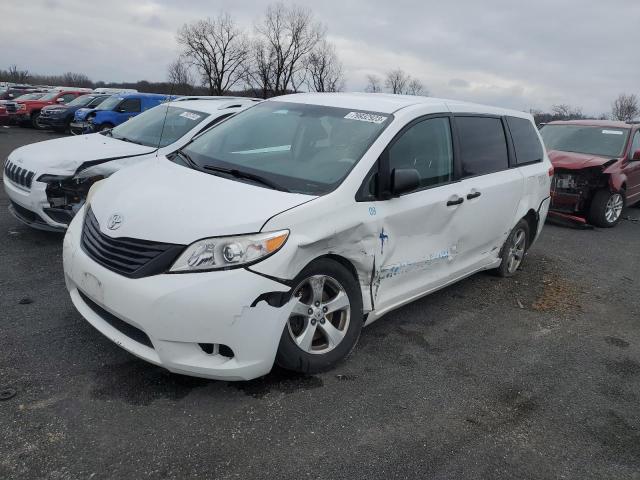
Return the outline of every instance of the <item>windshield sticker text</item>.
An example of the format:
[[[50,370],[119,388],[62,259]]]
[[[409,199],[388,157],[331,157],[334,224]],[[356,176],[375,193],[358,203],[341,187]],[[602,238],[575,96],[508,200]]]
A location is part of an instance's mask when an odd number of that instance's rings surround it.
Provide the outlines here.
[[[186,118],[190,120],[195,121],[199,120],[201,117],[201,116],[191,112],[184,112],[179,116]]]
[[[387,119],[387,117],[383,116],[366,113],[358,112],[349,112],[344,118],[346,119],[362,121],[372,123],[379,124],[384,123]]]
[[[623,132],[618,130],[602,130],[603,135],[604,134],[615,135],[623,135]]]

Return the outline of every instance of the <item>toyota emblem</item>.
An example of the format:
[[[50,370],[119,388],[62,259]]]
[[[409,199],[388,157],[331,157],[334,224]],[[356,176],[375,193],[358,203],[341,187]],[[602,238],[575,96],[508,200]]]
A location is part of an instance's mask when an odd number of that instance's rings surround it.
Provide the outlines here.
[[[123,219],[122,215],[118,214],[113,214],[109,219],[107,224],[107,228],[110,230],[117,230],[121,225],[123,221]]]

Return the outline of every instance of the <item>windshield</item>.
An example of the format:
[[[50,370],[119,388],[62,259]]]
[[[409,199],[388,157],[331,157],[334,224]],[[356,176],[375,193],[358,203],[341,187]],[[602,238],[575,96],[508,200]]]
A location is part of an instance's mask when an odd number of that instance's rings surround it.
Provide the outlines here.
[[[270,101],[262,103],[242,112],[198,137],[183,150],[200,167],[207,165],[227,169],[233,169],[262,177],[286,190],[309,194],[322,194],[332,190],[341,182],[391,120],[393,116],[372,112],[357,112],[347,109],[314,105]]]
[[[76,98],[67,104],[69,106],[80,106],[80,107],[88,105],[95,97],[96,96],[90,95],[83,95]]]
[[[15,99],[17,100],[32,100],[39,99],[44,96],[44,93],[30,93],[28,94],[24,94]]]
[[[590,126],[576,125],[546,125],[540,131],[544,141],[547,150],[556,150],[601,156],[615,158],[622,157],[629,133],[629,129]]]
[[[40,99],[40,100],[47,101],[52,100],[57,97],[60,93],[61,92],[55,91],[53,92],[47,93],[43,95]]]
[[[170,106],[170,107],[160,105],[130,119],[124,123],[114,128],[111,132],[113,137],[148,146],[163,147],[175,142],[209,116],[209,114],[198,111]]]
[[[96,106],[96,110],[112,110],[124,99],[122,98],[117,96],[113,96],[108,98],[104,101],[97,107]]]

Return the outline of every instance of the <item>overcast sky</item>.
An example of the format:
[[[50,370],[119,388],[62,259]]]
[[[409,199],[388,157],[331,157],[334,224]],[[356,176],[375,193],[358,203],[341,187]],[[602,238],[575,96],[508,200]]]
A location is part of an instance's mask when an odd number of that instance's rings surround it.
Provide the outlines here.
[[[433,96],[473,101],[524,110],[531,108],[548,109],[553,103],[567,103],[583,107],[585,113],[597,114],[609,111],[612,100],[621,92],[640,94],[640,51],[637,40],[640,34],[640,0],[612,0],[608,2],[589,0],[322,0],[313,2],[300,0],[297,4],[310,7],[318,19],[327,25],[329,38],[335,45],[345,68],[347,90],[363,90],[368,73],[383,74],[387,69],[400,68],[420,79]],[[111,0],[99,3],[83,0],[0,0],[0,58],[3,69],[14,63],[35,73],[50,74],[74,71],[87,74],[91,79],[109,81],[166,80],[166,66],[177,54],[175,32],[183,23],[228,11],[249,33],[269,2],[260,0],[155,0]]]

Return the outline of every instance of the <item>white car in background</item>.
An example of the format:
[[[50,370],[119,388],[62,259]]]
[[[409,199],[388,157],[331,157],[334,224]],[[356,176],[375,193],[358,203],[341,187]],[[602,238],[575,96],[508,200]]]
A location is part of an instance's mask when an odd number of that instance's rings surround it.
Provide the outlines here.
[[[16,218],[32,227],[46,230],[63,231],[84,202],[88,191],[93,183],[106,177],[118,170],[146,159],[171,153],[186,145],[195,136],[231,115],[259,102],[254,99],[234,97],[187,97],[155,107],[110,130],[99,133],[51,140],[27,145],[14,150],[9,156],[4,166],[4,188],[10,200],[9,208]]]
[[[268,373],[275,362],[285,368],[312,374],[329,368],[350,354],[363,327],[394,309],[481,270],[495,269],[503,277],[514,275],[542,228],[548,211],[552,168],[531,115],[521,112],[433,98],[376,94],[297,94],[270,99],[236,115],[168,157],[141,163],[93,185],[86,203],[71,224],[64,240],[63,254],[66,285],[76,308],[92,325],[118,345],[141,358],[175,372],[218,379],[249,379]]]

